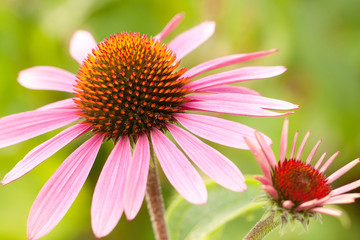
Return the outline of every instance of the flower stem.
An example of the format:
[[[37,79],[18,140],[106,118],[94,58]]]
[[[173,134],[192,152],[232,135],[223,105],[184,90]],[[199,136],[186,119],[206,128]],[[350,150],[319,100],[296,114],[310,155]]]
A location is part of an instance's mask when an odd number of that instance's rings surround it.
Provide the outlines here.
[[[160,184],[156,166],[155,155],[151,145],[151,161],[148,178],[146,190],[146,199],[149,212],[156,240],[169,240],[166,224],[165,217],[165,213],[162,196]]]
[[[273,230],[277,228],[280,224],[280,221],[281,220],[273,218],[275,217],[275,213],[271,213],[268,217],[263,220],[260,220],[250,231],[245,237],[244,240],[259,240],[264,238]]]

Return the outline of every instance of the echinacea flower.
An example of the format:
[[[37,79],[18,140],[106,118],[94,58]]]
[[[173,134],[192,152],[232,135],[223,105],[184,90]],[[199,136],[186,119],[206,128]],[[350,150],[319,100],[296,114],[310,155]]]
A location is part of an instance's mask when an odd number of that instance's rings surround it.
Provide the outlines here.
[[[360,198],[360,193],[348,193],[356,188],[360,187],[360,180],[358,180],[335,189],[331,188],[332,183],[360,162],[359,158],[352,161],[328,176],[324,173],[330,165],[339,154],[339,151],[334,154],[323,163],[326,153],[323,154],[316,163],[312,167],[311,162],[322,140],[319,140],[315,145],[306,159],[302,156],[305,145],[310,134],[308,131],[295,154],[295,150],[298,136],[298,130],[296,133],[291,148],[289,157],[286,157],[287,149],[289,120],[286,118],[284,122],[281,136],[279,161],[277,162],[275,156],[270,147],[260,133],[255,133],[257,141],[261,148],[261,151],[250,139],[244,138],[248,145],[265,176],[255,176],[255,178],[263,184],[262,189],[266,191],[270,205],[269,211],[277,214],[280,218],[281,223],[285,224],[290,221],[298,220],[307,228],[309,218],[319,216],[319,214],[324,214],[332,216],[340,216],[342,212],[337,209],[326,207],[326,205],[339,204],[346,204],[353,203],[356,198]]]
[[[183,15],[179,14],[174,17],[161,33],[154,37],[128,32],[115,34],[97,44],[91,34],[85,31],[77,31],[70,42],[70,53],[80,65],[77,75],[55,67],[39,66],[23,70],[19,75],[18,81],[24,86],[31,89],[64,91],[76,95],[71,98],[50,104],[33,111],[15,114],[0,119],[0,147],[5,147],[81,120],[29,152],[4,178],[1,183],[5,185],[21,177],[80,135],[89,134],[93,135],[66,159],[42,188],[31,209],[28,220],[28,238],[35,239],[42,237],[54,228],[66,213],[72,204],[86,180],[102,142],[108,140],[113,140],[115,145],[102,170],[95,188],[91,210],[92,226],[95,236],[100,237],[109,234],[116,225],[124,211],[129,221],[136,216],[143,202],[149,168],[150,152],[152,147],[167,178],[177,191],[188,201],[195,204],[204,204],[207,199],[207,192],[202,178],[188,159],[163,133],[169,131],[187,156],[205,173],[221,185],[231,190],[240,192],[246,189],[243,176],[236,166],[223,155],[194,136],[190,132],[214,142],[236,148],[247,149],[243,137],[252,138],[255,130],[241,124],[211,116],[201,115],[187,112],[191,110],[253,116],[282,116],[290,113],[280,113],[267,110],[289,110],[296,109],[297,105],[282,101],[263,97],[258,93],[247,88],[227,85],[234,82],[273,77],[284,72],[285,68],[281,66],[269,67],[245,67],[208,76],[191,82],[197,75],[216,68],[269,55],[276,50],[244,54],[231,55],[203,63],[189,70],[185,68],[177,70],[181,59],[205,41],[213,34],[215,26],[214,22],[206,21],[178,35],[167,45],[160,42],[182,21]],[[188,132],[175,124],[180,123]],[[266,138],[267,144],[271,140]]]

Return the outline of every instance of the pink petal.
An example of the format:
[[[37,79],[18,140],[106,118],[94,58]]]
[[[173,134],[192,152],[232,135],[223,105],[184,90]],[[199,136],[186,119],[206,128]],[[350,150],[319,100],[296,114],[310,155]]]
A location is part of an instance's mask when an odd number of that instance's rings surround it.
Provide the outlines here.
[[[165,174],[170,182],[174,187],[185,199],[191,203],[196,204],[204,204],[207,200],[207,192],[204,184],[200,176],[194,167],[190,163],[184,155],[165,135],[155,128],[151,132],[151,138],[156,155]]]
[[[96,42],[91,33],[88,32],[83,30],[79,30],[74,33],[71,40],[70,45],[70,53],[73,58],[80,64],[84,63],[83,62],[96,46]]]
[[[4,178],[0,183],[4,185],[9,183],[21,177],[30,171],[51,156],[70,142],[88,130],[89,126],[82,124],[78,124],[67,129],[57,135],[51,139],[43,143],[32,150],[19,162],[16,165]]]
[[[170,21],[159,34],[154,37],[158,39],[161,41],[176,28],[183,19],[185,15],[184,13],[180,13],[180,14],[175,15]]]
[[[103,140],[103,136],[95,135],[95,136],[83,144],[68,157],[60,166],[40,191],[31,209],[28,220],[28,227],[27,234],[29,239],[37,239],[42,237],[52,230],[64,216],[80,191],[89,173],[97,154]]]
[[[254,90],[244,87],[228,85],[216,85],[218,86],[214,86],[203,88],[202,87],[201,92],[212,93],[233,93],[248,94],[260,96],[262,95],[258,92]]]
[[[112,231],[119,221],[123,211],[123,194],[128,167],[131,161],[131,154],[130,143],[128,137],[122,137],[117,143],[107,160],[100,175],[95,188],[91,208],[91,220],[93,232],[98,239],[107,235]]]
[[[139,136],[134,150],[133,159],[130,164],[127,175],[124,192],[124,203],[125,213],[128,220],[132,220],[137,214],[141,207],[145,194],[146,187],[149,168],[150,160],[150,151],[148,138],[147,138],[145,134]]]
[[[337,200],[331,199],[329,200],[324,204],[329,205],[346,204],[350,204],[355,202],[355,199],[353,198],[344,198],[340,199],[335,199]]]
[[[291,147],[291,151],[290,154],[289,159],[293,159],[294,157],[297,140],[298,136],[298,133],[300,132],[296,131],[294,137],[293,142]]]
[[[308,131],[304,137],[303,141],[301,143],[299,148],[295,159],[300,160],[301,158],[302,153],[304,149],[305,145],[310,134],[310,131]]]
[[[261,189],[265,191],[270,195],[276,200],[278,199],[278,194],[276,190],[273,186],[269,185],[263,185],[262,184]]]
[[[263,109],[253,104],[243,104],[236,102],[225,101],[217,100],[208,100],[204,101],[192,101],[182,104],[182,108],[189,110],[196,110],[201,111],[216,112],[230,114],[246,116],[268,117],[273,116],[285,116],[293,113],[294,112],[278,113]]]
[[[345,185],[336,189],[332,190],[330,194],[332,196],[336,196],[342,194],[346,192],[348,192],[356,188],[360,187],[360,180],[356,180],[358,181],[355,181],[351,183]]]
[[[273,169],[277,166],[277,162],[274,154],[270,147],[264,138],[259,132],[255,132],[255,135],[262,150],[264,154],[265,155],[270,167]]]
[[[318,208],[314,208],[309,211],[314,212],[328,215],[336,217],[340,217],[342,215],[342,211],[336,209],[321,207],[316,207]]]
[[[360,159],[356,159],[351,162],[347,164],[335,172],[327,178],[327,181],[329,184],[335,181],[336,180],[351,169],[360,162]]]
[[[282,204],[283,207],[287,209],[289,209],[293,208],[295,204],[290,200],[285,200]]]
[[[281,136],[280,147],[280,152],[279,161],[281,162],[285,160],[286,158],[287,147],[288,141],[288,137],[289,119],[287,118],[285,118],[283,125]]]
[[[321,173],[324,173],[326,170],[331,164],[340,153],[339,151],[335,153],[324,163],[324,165],[320,168],[319,172]]]
[[[261,150],[256,147],[253,142],[248,139],[249,138],[244,138],[245,141],[249,147],[249,148],[253,154],[257,162],[264,174],[267,179],[272,179],[271,175],[271,171],[269,163],[266,157]]]
[[[172,124],[168,124],[167,127],[173,136],[176,141],[184,151],[190,158],[199,168],[216,182],[224,187],[229,189],[233,191],[241,192],[246,190],[245,180],[242,174],[239,170],[236,165],[223,155],[213,148],[207,145],[195,137],[191,134],[177,126]]]
[[[175,119],[181,123],[185,128],[197,135],[208,140],[227,146],[236,148],[245,149],[249,149],[244,140],[244,137],[255,140],[254,136],[255,130],[247,126],[231,121],[210,116],[201,115],[184,113],[174,114]],[[267,143],[271,144],[271,139],[265,136]]]
[[[26,69],[20,72],[17,81],[23,86],[30,89],[41,90],[48,90],[63,91],[73,93],[73,86],[76,82],[76,76],[69,72],[59,68],[47,66],[37,66],[30,68]]]
[[[352,193],[348,194],[344,194],[335,196],[330,198],[329,200],[324,203],[324,205],[335,204],[343,204],[352,203],[354,202],[356,198],[360,198],[360,193]]]
[[[324,203],[328,201],[331,197],[332,196],[328,195],[320,199],[313,199],[305,202],[299,205],[299,206],[294,210],[299,211],[312,208],[318,206],[324,205]]]
[[[69,99],[67,99],[54,102],[43,106],[37,109],[38,110],[42,111],[43,110],[60,109],[73,109],[77,106],[72,98]]]
[[[254,175],[253,178],[258,181],[262,183],[264,185],[268,185],[272,186],[272,183],[270,179],[266,177],[258,175]]]
[[[171,41],[168,45],[169,48],[175,52],[178,60],[182,59],[182,58],[202,44],[204,42],[214,33],[215,29],[215,23],[211,21],[206,21],[180,34]]]
[[[285,101],[253,95],[246,94],[226,93],[220,93],[218,94],[210,94],[192,95],[188,97],[194,100],[203,101],[228,101],[240,104],[248,105],[254,107],[270,109],[275,110],[289,110],[296,109],[300,106]]]
[[[192,68],[186,72],[183,76],[183,77],[187,77],[191,78],[200,74],[207,71],[229,65],[235,64],[240,62],[247,61],[258,58],[266,56],[273,53],[277,52],[277,49],[273,49],[268,51],[263,51],[245,54],[241,54],[231,55],[211,60],[207,62],[202,63]]]
[[[322,155],[316,163],[314,167],[314,169],[318,169],[323,161],[327,153],[326,152],[322,154]]]
[[[0,118],[0,148],[1,148],[15,144],[45,133],[64,126],[76,120],[81,117],[73,110],[68,110],[60,109],[58,110],[36,111],[31,111],[20,113],[15,114]]]
[[[273,66],[271,67],[245,67],[233,70],[212,75],[205,77],[190,83],[186,86],[195,91],[202,91],[202,89],[213,86],[226,84],[255,79],[260,79],[273,77],[281,74],[286,71],[286,68],[282,66]]]
[[[306,160],[306,164],[310,164],[319,146],[322,141],[323,140],[319,140],[314,147],[310,153],[307,159]]]

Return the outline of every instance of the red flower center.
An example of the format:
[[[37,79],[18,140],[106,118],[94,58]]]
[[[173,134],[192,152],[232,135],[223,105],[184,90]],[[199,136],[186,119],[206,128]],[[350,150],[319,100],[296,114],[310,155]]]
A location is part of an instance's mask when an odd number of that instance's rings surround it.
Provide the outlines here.
[[[310,200],[323,198],[329,194],[331,190],[330,186],[327,182],[324,175],[310,165],[304,163],[300,160],[295,160],[293,159],[287,160],[279,162],[277,166],[273,171],[272,176],[274,188],[276,189],[279,196],[279,202],[282,202],[284,200],[290,200],[297,206],[305,202]]]
[[[186,101],[185,95],[190,91],[182,87],[189,82],[189,78],[180,78],[187,68],[174,72],[179,64],[174,53],[164,45],[157,40],[137,33],[122,33],[113,35],[99,44],[82,64],[78,72],[75,94],[80,100],[75,100],[81,116],[85,117],[85,122],[92,126],[92,130],[116,141],[121,135],[135,136],[142,133],[147,133],[154,127],[164,131],[167,121],[174,122],[173,114],[183,111],[180,105]]]

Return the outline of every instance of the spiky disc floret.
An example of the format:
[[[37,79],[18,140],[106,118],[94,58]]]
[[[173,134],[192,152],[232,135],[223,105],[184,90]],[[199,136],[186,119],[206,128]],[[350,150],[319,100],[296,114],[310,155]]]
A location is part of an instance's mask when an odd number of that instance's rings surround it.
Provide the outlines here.
[[[190,91],[183,86],[189,82],[189,78],[181,78],[181,75],[187,70],[184,68],[176,72],[175,71],[179,64],[174,53],[165,45],[153,38],[137,33],[122,33],[113,35],[99,44],[87,58],[79,68],[75,90],[75,94],[80,100],[75,100],[81,116],[85,117],[85,122],[91,125],[94,132],[101,133],[116,141],[121,135],[135,136],[141,133],[147,133],[154,127],[164,131],[166,123],[174,121],[172,114],[182,112],[181,104],[187,101],[184,96]]]
[[[277,190],[278,196],[278,200],[279,204],[286,200],[291,200],[295,204],[294,207],[296,207],[305,202],[311,200],[316,199],[320,199],[326,196],[331,192],[331,188],[326,179],[324,175],[310,165],[305,163],[300,160],[291,159],[289,160],[285,159],[284,161],[279,162],[277,166],[273,170],[272,176],[274,188]]]

